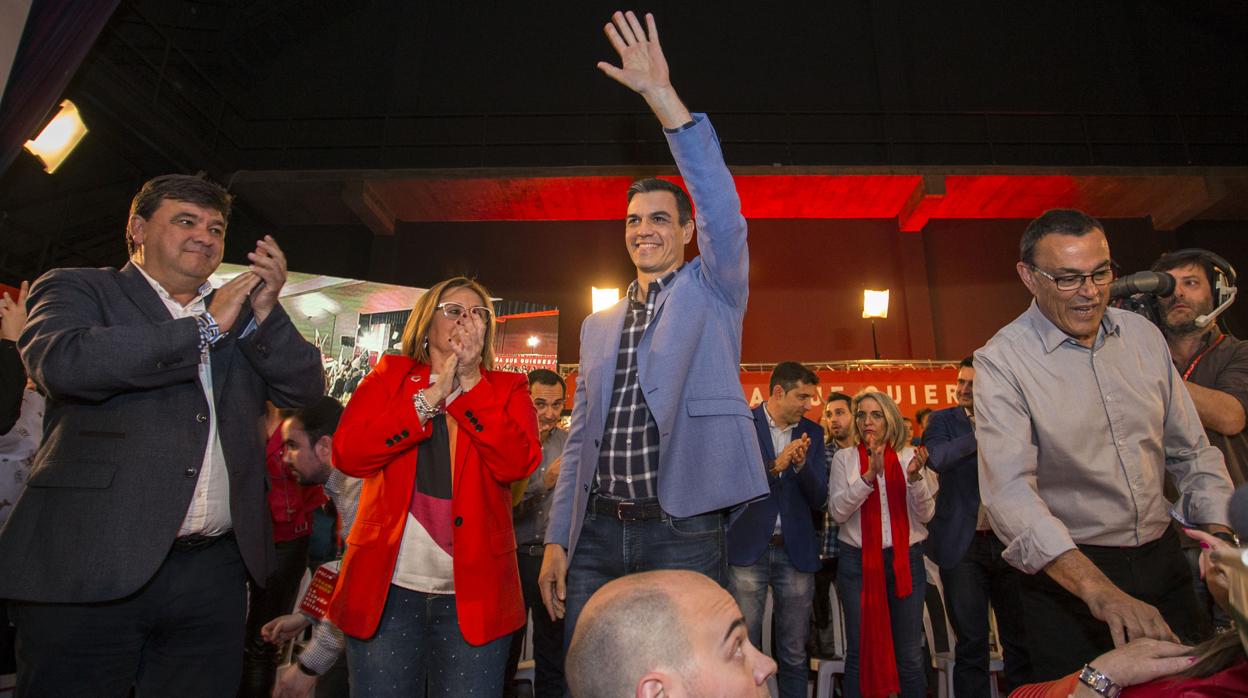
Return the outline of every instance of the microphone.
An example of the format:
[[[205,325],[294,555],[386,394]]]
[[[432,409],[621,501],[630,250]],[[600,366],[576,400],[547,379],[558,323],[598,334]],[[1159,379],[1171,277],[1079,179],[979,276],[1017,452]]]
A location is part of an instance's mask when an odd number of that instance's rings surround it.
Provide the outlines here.
[[[1115,280],[1109,285],[1109,294],[1111,299],[1125,297],[1141,293],[1146,293],[1161,297],[1166,297],[1172,294],[1176,286],[1175,278],[1168,273],[1147,271],[1140,271]]]
[[[1209,314],[1201,315],[1194,319],[1194,323],[1197,327],[1202,329],[1206,327],[1219,317],[1234,301],[1237,295],[1237,288],[1233,287],[1229,289],[1226,300]]]

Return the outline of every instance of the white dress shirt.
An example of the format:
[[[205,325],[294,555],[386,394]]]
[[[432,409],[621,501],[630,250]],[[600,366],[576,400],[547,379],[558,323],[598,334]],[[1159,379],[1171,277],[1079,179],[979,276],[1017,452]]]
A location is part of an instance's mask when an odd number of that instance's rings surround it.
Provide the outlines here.
[[[829,513],[840,526],[838,537],[839,541],[858,548],[862,548],[861,507],[876,490],[861,477],[858,447],[839,449],[832,460],[829,481]],[[935,510],[935,498],[939,481],[930,469],[922,468],[922,478],[914,482],[908,482],[906,488],[910,532],[908,541],[912,545],[926,539],[928,534],[925,524],[933,517]],[[892,536],[885,478],[882,471],[875,481],[881,496],[881,522],[884,548],[892,548]],[[898,453],[903,472],[914,456],[915,449],[908,446]]]
[[[219,436],[212,379],[210,350],[206,346],[202,352],[197,374],[207,403],[209,433],[202,464],[188,511],[178,532],[178,537],[194,534],[213,536],[223,534],[232,528],[228,470]],[[198,290],[198,295],[184,306],[173,297],[136,262],[136,267],[153,288],[174,319],[194,317],[207,311],[205,297],[214,290],[207,281]]]

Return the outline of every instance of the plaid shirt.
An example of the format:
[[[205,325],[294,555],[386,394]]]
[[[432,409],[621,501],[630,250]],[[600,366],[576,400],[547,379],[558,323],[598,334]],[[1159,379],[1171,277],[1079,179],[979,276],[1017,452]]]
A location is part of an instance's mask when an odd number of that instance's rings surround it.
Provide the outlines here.
[[[833,559],[837,557],[839,548],[839,542],[838,538],[839,526],[832,520],[830,507],[823,513],[823,539],[820,554],[820,559]],[[825,444],[825,462],[828,469],[828,480],[831,481],[831,469],[833,458],[839,449],[837,444],[834,440]]]
[[[323,674],[331,668],[345,648],[345,634],[329,621],[324,619],[315,623],[310,640],[299,655],[298,662],[311,671],[319,675]],[[344,541],[348,536],[356,516],[363,480],[347,476],[337,469],[332,469],[325,485],[325,491],[334,503],[341,520],[341,536]],[[332,565],[334,570],[338,571],[339,560],[325,564]]]
[[[649,284],[644,304],[635,299],[639,281],[633,280],[628,289],[628,309],[622,328],[610,408],[607,416],[598,465],[599,492],[608,498],[629,500],[657,498],[657,478],[659,458],[659,431],[653,416],[645,402],[638,376],[638,347],[642,337],[652,320],[658,294],[675,279],[678,269]]]

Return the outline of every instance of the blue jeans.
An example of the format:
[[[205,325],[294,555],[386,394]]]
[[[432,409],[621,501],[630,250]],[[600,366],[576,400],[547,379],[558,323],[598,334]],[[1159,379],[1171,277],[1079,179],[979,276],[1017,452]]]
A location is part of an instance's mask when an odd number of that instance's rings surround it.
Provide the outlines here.
[[[434,697],[485,696],[492,698],[501,694],[510,634],[480,646],[469,645],[460,632],[456,611],[456,597],[452,594],[426,594],[391,585],[376,635],[367,640],[347,637],[347,654],[352,696]]]
[[[989,667],[989,600],[997,616],[1000,638],[1004,651],[1005,684],[1001,686],[1001,695],[1008,695],[1012,689],[1030,681],[1031,670],[1024,629],[1019,591],[1023,574],[1001,558],[1004,546],[993,532],[975,534],[964,557],[954,568],[940,570],[946,606],[957,638],[954,671],[954,694],[960,696],[990,696]]]
[[[769,546],[761,558],[750,566],[729,566],[729,590],[741,609],[747,624],[750,641],[757,648],[762,648],[762,626],[767,592],[770,585],[773,597],[773,651],[779,667],[777,679],[781,698],[806,698],[809,669],[806,648],[814,591],[814,573],[801,572],[794,568],[783,546]]]
[[[726,587],[725,536],[726,516],[720,511],[687,518],[676,518],[664,515],[660,519],[641,521],[622,521],[595,512],[592,507],[587,510],[583,527],[571,560],[567,576],[564,638],[565,650],[570,644],[579,615],[591,595],[609,581],[636,572],[665,569],[691,570],[705,575]]]
[[[884,548],[883,560],[896,664],[899,677],[901,698],[926,698],[926,668],[927,658],[923,646],[923,627],[922,623],[926,580],[921,542],[911,546],[909,552],[913,592],[908,597],[899,599],[894,595],[895,583],[892,567],[893,548]],[[860,638],[862,618],[861,596],[862,584],[862,549],[842,543],[840,547],[837,586],[844,610],[847,636],[846,669],[844,680],[844,698],[857,698],[861,695],[859,688]]]

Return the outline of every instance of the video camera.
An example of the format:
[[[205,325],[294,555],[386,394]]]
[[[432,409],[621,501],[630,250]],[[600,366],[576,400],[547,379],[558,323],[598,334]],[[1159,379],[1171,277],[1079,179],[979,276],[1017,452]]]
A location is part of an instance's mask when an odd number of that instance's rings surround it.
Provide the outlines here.
[[[1111,305],[1143,315],[1159,327],[1163,326],[1158,300],[1172,295],[1176,286],[1175,278],[1169,273],[1158,271],[1141,271],[1114,280],[1109,287]],[[1236,274],[1233,266],[1219,255],[1199,248],[1188,248],[1166,254],[1162,259],[1177,260],[1179,264],[1194,263],[1210,271],[1215,307],[1211,312],[1197,317],[1194,322],[1198,328],[1205,328],[1215,321],[1234,301],[1237,295]]]

